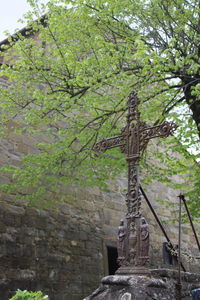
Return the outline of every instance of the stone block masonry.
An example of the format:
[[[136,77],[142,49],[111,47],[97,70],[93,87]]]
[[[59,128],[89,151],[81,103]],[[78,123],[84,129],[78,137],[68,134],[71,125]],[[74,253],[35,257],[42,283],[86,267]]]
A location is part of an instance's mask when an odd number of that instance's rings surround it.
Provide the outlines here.
[[[115,181],[109,182],[113,192],[104,192],[95,187],[91,188],[85,187],[63,187],[63,192],[58,195],[65,202],[57,206],[56,211],[46,210],[39,210],[21,203],[12,201],[11,197],[1,194],[0,212],[0,300],[7,300],[19,289],[41,290],[49,295],[51,300],[81,300],[92,293],[99,285],[100,279],[108,274],[108,264],[107,247],[116,247],[117,233],[120,219],[124,217],[126,209],[125,204],[125,190],[127,186],[126,176],[120,174]],[[0,166],[12,164],[20,167],[21,158],[28,153],[38,153],[37,143],[42,141],[43,136],[12,135],[0,143]],[[162,183],[155,182],[147,187],[147,194],[160,219],[166,221],[164,225],[169,236],[173,243],[177,245],[178,237],[177,224],[170,223],[171,213],[170,209],[155,200],[166,200],[176,206],[178,192],[166,186]],[[163,268],[162,257],[162,249],[163,237],[159,228],[148,207],[143,200],[142,211],[149,224],[150,234],[150,268]],[[182,239],[183,246],[194,253],[197,249],[191,229],[184,225]],[[191,270],[199,272],[199,267],[190,262],[184,262],[187,271]],[[4,174],[0,174],[0,184],[6,183],[11,179]]]
[[[73,194],[74,202],[60,204],[57,211],[47,210],[41,210],[31,207],[26,206],[19,202],[5,201],[0,201],[0,300],[7,300],[14,294],[17,289],[41,290],[50,296],[50,300],[81,300],[92,293],[99,285],[100,280],[103,276],[108,275],[108,269],[107,246],[116,247],[116,243],[117,229],[119,225],[119,221],[124,215],[125,208],[123,196],[119,200],[119,193],[104,193],[92,188],[81,188],[73,187],[67,191],[69,195]],[[152,244],[150,254],[150,264],[151,268],[162,267],[162,244],[163,238],[159,229],[147,207],[143,205],[144,214],[147,218],[150,226]],[[176,227],[165,226],[173,242],[176,243],[177,237]],[[183,240],[186,245],[191,245],[195,246],[192,234],[183,235]],[[110,209],[108,204],[111,200],[116,203],[120,206],[114,209]],[[184,264],[187,270],[191,270],[192,265],[189,263]],[[163,207],[160,216],[165,215],[166,211]],[[157,209],[162,209],[160,205],[156,203]],[[163,194],[165,192],[164,187],[162,187]],[[198,272],[198,265],[196,271]]]
[[[14,294],[17,289],[41,290],[49,296],[51,300],[80,300],[94,289],[98,284],[100,279],[103,275],[102,248],[102,233],[100,228],[85,218],[81,212],[77,210],[72,212],[72,207],[65,206],[65,213],[61,212],[39,210],[35,208],[26,207],[20,204],[16,205],[10,203],[0,202],[0,237],[1,241],[0,248],[0,300],[7,300]]]

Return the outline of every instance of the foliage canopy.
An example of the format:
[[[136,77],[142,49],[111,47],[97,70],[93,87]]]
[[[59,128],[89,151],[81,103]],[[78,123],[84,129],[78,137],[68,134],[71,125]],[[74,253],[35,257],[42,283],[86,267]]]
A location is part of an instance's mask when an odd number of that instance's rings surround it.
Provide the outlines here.
[[[1,55],[5,57],[1,69],[1,75],[8,79],[9,84],[7,88],[1,86],[0,105],[2,122],[1,135],[8,133],[5,129],[11,120],[15,120],[19,125],[16,132],[25,131],[33,135],[40,134],[47,137],[47,141],[39,144],[40,155],[27,155],[22,161],[22,169],[15,166],[4,167],[3,171],[12,173],[12,184],[4,185],[2,189],[24,197],[32,201],[43,198],[46,191],[57,192],[63,184],[105,185],[105,180],[121,172],[125,166],[125,159],[117,149],[97,157],[92,149],[96,141],[101,138],[118,134],[125,120],[127,97],[130,91],[136,90],[141,102],[140,107],[143,119],[151,124],[160,124],[164,119],[173,120],[179,127],[175,137],[166,142],[166,153],[153,153],[165,164],[164,168],[155,168],[144,159],[145,167],[153,179],[160,178],[160,173],[165,180],[169,182],[169,175],[183,174],[188,185],[185,189],[186,195],[193,199],[192,206],[193,213],[198,214],[197,202],[200,196],[199,140],[200,132],[200,73],[199,69],[200,39],[200,19],[199,15],[200,1],[180,0],[100,0],[52,0],[46,5],[39,5],[38,0],[29,0],[33,10],[24,17],[28,21],[27,36],[17,33],[17,39],[9,38],[9,45],[1,46]],[[176,159],[171,153],[171,148],[182,155]],[[31,38],[29,28],[33,31],[38,38]],[[193,151],[189,155],[188,148]],[[182,188],[181,184],[177,187]]]
[[[9,300],[47,300],[49,299],[47,295],[44,296],[42,292],[41,291],[35,292],[30,292],[26,290],[23,291],[18,289],[15,295],[16,296],[14,296]]]

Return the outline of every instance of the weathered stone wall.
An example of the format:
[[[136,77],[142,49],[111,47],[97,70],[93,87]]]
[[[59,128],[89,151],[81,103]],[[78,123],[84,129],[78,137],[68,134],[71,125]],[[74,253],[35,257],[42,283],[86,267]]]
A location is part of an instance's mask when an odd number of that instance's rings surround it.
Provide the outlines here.
[[[78,209],[74,210],[69,205],[64,205],[60,208],[60,212],[39,210],[34,208],[0,202],[0,237],[1,241],[0,248],[0,299],[7,300],[15,292],[17,288],[24,289],[41,290],[45,292],[49,295],[51,300],[75,300],[82,299],[84,295],[88,295],[94,287],[98,285],[100,278],[103,274],[102,246],[102,232],[100,227],[87,217]]]
[[[117,229],[120,218],[123,216],[123,200],[118,193],[114,194],[104,193],[95,188],[89,190],[85,188],[79,189],[74,187],[69,193],[77,201],[72,204],[61,204],[58,211],[43,210],[27,207],[19,203],[12,203],[1,201],[0,206],[0,236],[1,240],[0,251],[0,298],[7,300],[12,295],[17,288],[26,289],[40,289],[48,294],[51,300],[80,300],[89,294],[98,287],[100,280],[103,276],[108,274],[108,268],[106,246],[115,246]],[[150,224],[151,238],[153,244],[151,247],[151,267],[162,267],[162,244],[163,238],[158,228],[148,212],[148,220]],[[192,235],[185,236],[192,241]],[[173,231],[168,233],[173,237]],[[187,263],[187,270],[189,270],[189,264]],[[174,235],[177,237],[174,230]]]
[[[7,300],[17,288],[25,289],[40,289],[48,294],[51,300],[79,300],[88,295],[98,286],[101,276],[108,275],[107,246],[116,247],[116,237],[120,219],[125,215],[124,190],[126,186],[126,177],[122,174],[117,180],[111,183],[114,191],[109,193],[102,192],[98,188],[76,187],[67,188],[61,196],[63,203],[59,206],[57,211],[43,210],[28,207],[20,202],[13,202],[2,194],[0,209],[0,236],[1,240],[0,249],[0,298]],[[26,134],[10,135],[7,140],[0,142],[0,165],[12,164],[20,167],[20,160],[25,154],[38,152],[36,144],[46,137],[40,135],[30,136]],[[156,182],[147,188],[147,194],[162,221],[166,221],[165,228],[174,244],[178,243],[177,223],[170,223],[171,209],[162,205],[155,201],[161,199],[178,206],[178,192],[160,183]],[[142,208],[143,214],[148,221],[151,235],[150,266],[159,268],[163,267],[162,258],[162,244],[165,240],[147,205],[143,202]],[[182,240],[183,246],[193,254],[198,254],[193,235],[189,227],[185,225]],[[188,271],[199,271],[199,267],[193,263],[184,261],[185,266]],[[1,184],[6,182],[10,179],[3,174],[0,178]]]
[[[107,247],[116,247],[116,238],[119,221],[125,215],[124,192],[126,185],[126,177],[121,175],[112,185],[114,193],[105,193],[96,188],[81,188],[73,187],[66,189],[60,197],[63,202],[56,211],[46,210],[40,210],[28,207],[21,202],[12,202],[12,198],[0,194],[1,199],[0,207],[0,299],[7,300],[18,288],[23,289],[41,290],[48,294],[51,300],[79,300],[88,295],[99,286],[100,278],[108,274]],[[38,153],[37,143],[48,141],[45,136],[38,134],[31,136],[25,133],[21,134],[12,134],[12,129],[18,126],[17,119],[8,125],[9,137],[0,143],[0,166],[11,164],[19,167],[21,159],[24,155]],[[155,182],[154,185],[148,186],[147,193],[161,220],[168,221],[164,226],[174,244],[177,244],[178,238],[177,223],[168,222],[171,217],[171,210],[155,201],[162,199],[178,206],[177,196],[180,191],[175,191],[161,183]],[[165,240],[147,205],[143,203],[142,207],[144,215],[148,221],[151,235],[150,266],[159,268],[163,267],[162,258],[162,244]],[[198,253],[194,238],[188,226],[184,226],[184,233],[182,237],[183,246],[196,255]],[[195,264],[184,261],[187,270],[200,270]],[[0,174],[0,183],[7,183],[10,179],[4,174]],[[1,78],[1,84],[6,85],[6,78]],[[39,42],[37,34],[34,38]]]

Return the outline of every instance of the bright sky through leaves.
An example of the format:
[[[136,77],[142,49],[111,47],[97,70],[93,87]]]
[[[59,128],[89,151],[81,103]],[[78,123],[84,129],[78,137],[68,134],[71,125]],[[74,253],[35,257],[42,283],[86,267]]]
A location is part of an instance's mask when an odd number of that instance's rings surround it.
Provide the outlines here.
[[[27,2],[26,0],[0,0],[1,7],[0,14],[0,41],[4,40],[6,37],[5,31],[10,31],[8,32],[12,34],[14,33],[16,29],[20,29],[24,27],[27,24],[23,24],[17,21],[21,18],[22,18],[23,14],[29,11],[30,10],[30,6]],[[48,2],[46,1],[42,1],[43,3]]]

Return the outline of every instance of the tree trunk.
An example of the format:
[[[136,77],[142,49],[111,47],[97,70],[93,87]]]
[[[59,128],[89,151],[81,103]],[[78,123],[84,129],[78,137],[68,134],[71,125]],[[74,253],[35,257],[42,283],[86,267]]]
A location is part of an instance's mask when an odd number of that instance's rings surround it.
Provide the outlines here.
[[[194,87],[197,83],[194,86],[194,82],[192,85],[192,79],[188,80],[183,80],[184,85],[184,89],[183,89],[186,101],[188,105],[192,112],[192,117],[196,124],[198,132],[199,137],[200,139],[200,100],[198,100],[196,96],[192,95],[192,87]]]

